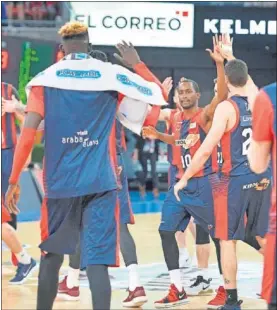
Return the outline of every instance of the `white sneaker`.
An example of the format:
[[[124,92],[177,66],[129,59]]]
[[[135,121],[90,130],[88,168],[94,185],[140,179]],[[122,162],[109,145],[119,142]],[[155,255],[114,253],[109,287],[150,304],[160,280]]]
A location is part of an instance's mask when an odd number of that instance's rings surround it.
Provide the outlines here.
[[[210,287],[212,279],[210,278],[207,280],[202,277],[204,276],[197,276],[197,278],[194,278],[189,281],[193,281],[193,284],[189,286],[189,287],[185,289],[188,296],[206,295],[210,295],[213,294],[214,290]]]

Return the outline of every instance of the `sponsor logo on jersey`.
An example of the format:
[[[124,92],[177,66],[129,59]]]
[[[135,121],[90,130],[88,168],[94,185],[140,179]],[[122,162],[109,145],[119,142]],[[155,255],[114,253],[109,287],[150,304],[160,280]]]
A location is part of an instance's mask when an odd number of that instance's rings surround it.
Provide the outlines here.
[[[198,134],[190,134],[184,139],[176,140],[175,143],[176,146],[181,146],[185,149],[189,149],[195,145],[198,141],[200,139],[200,135]]]

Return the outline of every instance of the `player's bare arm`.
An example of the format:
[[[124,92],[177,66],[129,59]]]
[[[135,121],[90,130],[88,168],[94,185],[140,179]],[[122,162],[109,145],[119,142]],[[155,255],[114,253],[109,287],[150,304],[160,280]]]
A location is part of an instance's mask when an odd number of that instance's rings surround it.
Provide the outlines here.
[[[198,150],[193,157],[191,162],[189,166],[180,180],[174,187],[174,192],[177,199],[179,200],[178,192],[186,186],[189,179],[194,176],[197,172],[201,170],[203,166],[208,159],[215,147],[217,146],[225,132],[229,130],[231,126],[230,123],[230,116],[235,112],[233,106],[228,101],[224,101],[217,107],[215,113],[211,128],[206,138]]]
[[[209,50],[211,49],[207,49],[205,50],[209,52],[211,58],[215,61],[217,72],[217,93],[212,100],[211,103],[204,108],[204,124],[206,124],[206,129],[208,130],[211,126],[215,110],[218,104],[226,99],[227,99],[228,94],[228,90],[227,86],[225,82],[224,61],[224,57],[221,55],[220,48],[221,44],[222,44],[220,39],[216,34],[213,38],[213,51]]]
[[[143,127],[142,132],[142,134],[143,138],[156,139],[160,140],[165,143],[174,145],[175,141],[174,135],[170,135],[162,133],[156,130],[154,127],[149,126],[147,127]]]
[[[251,170],[257,174],[262,173],[267,169],[270,161],[271,155],[272,144],[273,136],[272,127],[273,121],[273,117],[272,117],[274,113],[268,97],[262,90],[256,98],[253,106],[252,115],[253,119],[252,126],[253,134],[252,132],[252,137],[248,151],[248,159]]]

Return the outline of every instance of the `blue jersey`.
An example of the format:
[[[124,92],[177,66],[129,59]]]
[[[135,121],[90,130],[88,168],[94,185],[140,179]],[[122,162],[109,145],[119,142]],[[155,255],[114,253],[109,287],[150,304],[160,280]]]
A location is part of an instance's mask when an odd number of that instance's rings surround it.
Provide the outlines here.
[[[116,119],[115,125],[116,143],[116,150],[117,154],[121,154],[125,152],[126,148],[125,141],[124,129],[122,124]]]
[[[249,166],[247,155],[247,153],[251,138],[252,134],[252,116],[247,99],[246,97],[238,96],[234,96],[229,99],[236,111],[236,123],[233,128],[224,134],[221,140],[221,144],[224,161],[222,169],[222,173],[225,175],[234,176],[243,175],[247,174],[252,173]]]
[[[109,191],[117,188],[115,175],[112,166],[109,147],[109,138],[115,117],[117,105],[117,93],[109,91],[78,91],[66,90],[44,87],[44,94],[45,118],[45,150],[44,173],[44,183],[46,196],[50,198],[59,198],[74,197]]]

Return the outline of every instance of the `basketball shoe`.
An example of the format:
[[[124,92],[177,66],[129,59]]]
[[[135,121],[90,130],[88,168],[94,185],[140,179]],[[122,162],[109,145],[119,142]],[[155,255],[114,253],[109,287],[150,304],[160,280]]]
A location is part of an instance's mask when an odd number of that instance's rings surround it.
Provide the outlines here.
[[[138,287],[133,291],[128,290],[129,294],[127,298],[123,301],[123,307],[140,307],[145,303],[148,301],[145,291],[143,287]]]
[[[225,306],[218,308],[221,310],[241,310],[241,305],[243,302],[244,301],[240,300],[238,301],[234,304],[230,305],[228,304],[223,305]]]
[[[60,282],[58,288],[58,292],[57,297],[60,299],[68,301],[78,301],[80,298],[80,293],[79,286],[74,287],[70,288],[67,285],[67,277],[66,275],[62,282]]]
[[[156,308],[169,308],[175,306],[177,306],[188,303],[187,295],[184,289],[180,293],[174,284],[171,284],[170,289],[167,296],[160,300],[155,302],[154,304]]]
[[[29,264],[23,264],[18,262],[16,274],[14,278],[9,281],[9,284],[18,285],[23,284],[31,275],[33,270],[36,266],[36,263],[34,259],[32,257],[31,260]]]
[[[202,277],[204,276],[198,275],[197,277],[190,280],[195,282],[187,288],[186,291],[188,296],[207,295],[211,294],[213,293],[213,289],[210,286],[210,282],[213,280],[210,278],[207,280]]]
[[[217,291],[217,293],[215,297],[207,304],[207,309],[218,309],[220,307],[224,306],[225,302],[227,298],[227,296],[225,288],[222,286],[220,286]]]

